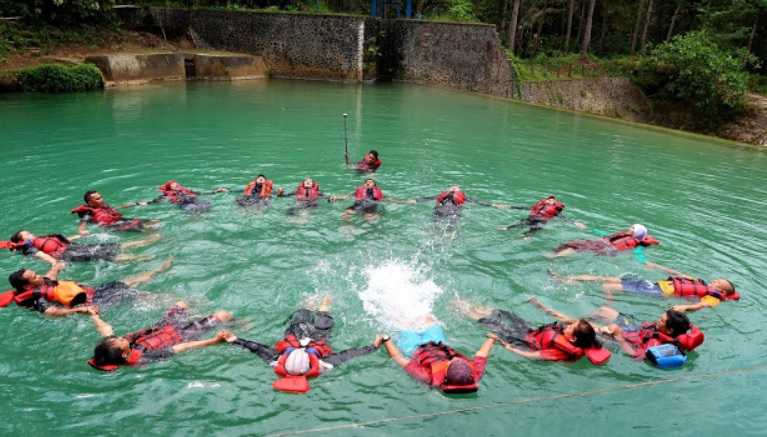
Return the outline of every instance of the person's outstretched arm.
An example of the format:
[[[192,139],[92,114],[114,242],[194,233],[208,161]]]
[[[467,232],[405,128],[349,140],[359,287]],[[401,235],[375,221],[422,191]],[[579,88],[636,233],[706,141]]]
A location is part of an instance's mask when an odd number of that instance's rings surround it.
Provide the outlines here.
[[[571,322],[575,320],[569,316],[546,306],[537,299],[537,297],[533,297],[527,301],[544,312],[550,315],[563,322]]]
[[[507,343],[504,343],[504,348],[509,351],[529,359],[540,360],[544,360],[544,358],[539,351],[527,351],[514,347]]]
[[[94,310],[91,314],[91,319],[98,333],[103,337],[109,337],[114,335],[113,329],[111,325],[101,319],[99,315]]]
[[[393,361],[394,361],[399,365],[404,368],[409,364],[410,360],[406,358],[391,340],[392,339],[388,338],[382,341],[382,343],[386,349]]]
[[[209,339],[203,340],[193,341],[181,343],[176,345],[171,348],[174,353],[180,353],[185,352],[189,350],[202,348],[206,347],[226,341],[226,338],[232,335],[231,332],[224,330],[218,332],[215,336]]]
[[[702,301],[695,304],[690,304],[676,305],[672,307],[672,310],[680,312],[693,312],[701,310],[707,308],[711,308],[715,306],[714,304],[707,302]]]
[[[55,266],[58,261],[54,258],[46,253],[41,251],[37,251],[34,255],[36,257],[48,263],[53,267],[55,267]]]
[[[80,306],[73,308],[69,308],[57,306],[50,306],[42,313],[46,316],[53,317],[65,317],[76,314],[90,314],[93,310],[93,306]]]
[[[58,277],[59,273],[67,266],[64,262],[56,261],[52,266],[51,268],[44,276],[54,281],[58,279]]]
[[[498,338],[495,333],[488,333],[487,338],[481,346],[479,350],[476,352],[475,357],[484,358],[488,357],[495,343]]]
[[[377,336],[372,345],[368,345],[360,347],[352,348],[336,353],[334,353],[321,360],[332,365],[336,366],[355,358],[374,352],[380,347],[382,340],[382,336]]]
[[[652,262],[646,262],[644,266],[646,269],[653,270],[659,270],[664,272],[672,276],[676,276],[688,278],[692,279],[692,276],[683,273]]]
[[[249,350],[250,351],[257,354],[262,360],[268,364],[270,364],[278,355],[276,350],[270,347],[254,341],[239,338],[235,336],[225,339],[230,343],[235,344]]]

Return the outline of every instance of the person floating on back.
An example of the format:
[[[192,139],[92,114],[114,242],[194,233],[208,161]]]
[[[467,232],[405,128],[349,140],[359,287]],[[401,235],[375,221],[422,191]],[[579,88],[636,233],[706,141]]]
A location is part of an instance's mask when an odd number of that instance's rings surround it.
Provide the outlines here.
[[[125,250],[143,247],[153,243],[160,239],[159,235],[155,234],[145,239],[126,243],[104,243],[86,244],[72,241],[60,234],[51,234],[38,237],[26,230],[20,230],[11,236],[10,240],[6,242],[0,242],[0,247],[5,247],[10,250],[26,256],[32,255],[53,265],[60,260],[68,262],[84,262],[98,260],[121,262],[137,260],[142,258],[137,256],[121,253]]]
[[[508,231],[515,228],[524,227],[528,228],[524,235],[528,236],[540,230],[550,221],[556,218],[564,218],[563,212],[565,208],[565,204],[558,199],[553,194],[547,197],[538,201],[530,208],[528,217],[520,220],[518,223],[497,228],[502,231]],[[582,223],[573,221],[576,226],[582,229],[586,227]]]
[[[193,320],[189,317],[186,304],[180,302],[166,312],[161,320],[152,326],[120,336],[115,336],[111,325],[103,321],[95,311],[91,313],[92,321],[103,340],[95,347],[93,357],[87,363],[99,370],[110,372],[117,370],[121,366],[132,366],[143,365],[155,361],[169,358],[176,354],[221,343],[232,334],[225,330],[219,331],[214,337],[204,340],[199,340],[205,333],[231,320],[233,315],[225,311],[219,311],[209,316]]]
[[[352,214],[364,214],[366,218],[371,219],[377,215],[379,203],[383,202],[384,196],[383,191],[378,187],[376,182],[373,178],[369,178],[353,192],[354,204],[347,208],[341,217],[346,220],[350,218]],[[340,199],[345,199],[350,196],[346,196],[334,197],[333,200]]]
[[[469,358],[446,344],[445,334],[433,316],[428,316],[424,321],[424,329],[419,331],[401,331],[397,346],[387,337],[383,337],[383,344],[392,359],[406,371],[413,378],[445,393],[465,393],[476,392],[479,388],[479,383],[484,373],[488,357],[495,342],[495,335],[487,338],[476,353],[473,358]]]
[[[197,192],[178,183],[174,178],[157,187],[161,194],[152,200],[135,202],[131,205],[144,206],[161,202],[165,200],[177,206],[185,211],[195,213],[207,211],[211,208],[210,202],[200,200],[199,196],[203,194],[209,194],[222,193],[228,191],[226,188],[220,187],[208,193]]]
[[[280,192],[278,197],[288,197],[295,196],[296,203],[295,206],[288,209],[288,215],[294,215],[303,210],[317,207],[319,198],[327,198],[330,200],[335,200],[332,196],[328,196],[320,190],[320,186],[318,182],[307,176],[303,181],[301,181],[294,192],[288,193]]]
[[[370,173],[374,172],[381,166],[382,162],[379,158],[379,153],[375,150],[370,150],[356,165],[356,171],[360,173]]]
[[[638,248],[651,246],[659,244],[659,241],[649,234],[646,227],[640,224],[635,224],[625,230],[619,231],[597,240],[576,240],[570,241],[561,245],[555,249],[554,256],[558,257],[571,255],[577,252],[582,252],[587,251],[602,255],[613,255],[619,252]]]
[[[304,393],[309,390],[308,378],[316,377],[351,359],[373,352],[380,346],[381,338],[377,337],[372,345],[353,348],[340,352],[334,353],[329,343],[334,321],[330,313],[331,299],[326,295],[316,311],[306,308],[298,310],[292,314],[282,339],[277,342],[273,348],[251,340],[242,339],[233,335],[227,337],[227,341],[245,348],[258,355],[263,361],[272,366],[279,379],[272,385],[276,390],[288,392]]]
[[[692,277],[654,263],[646,263],[645,267],[662,270],[671,275],[667,279],[654,282],[632,275],[620,277],[585,275],[566,276],[562,277],[550,271],[554,278],[564,283],[587,282],[601,282],[604,290],[609,299],[615,292],[623,292],[667,298],[675,297],[679,298],[698,299],[698,303],[687,305],[678,305],[673,308],[689,311],[696,311],[701,309],[714,307],[723,301],[736,301],[740,299],[740,295],[731,281],[723,278],[715,279],[708,283],[701,279]]]
[[[262,208],[268,208],[271,204],[274,188],[273,180],[267,179],[265,175],[261,174],[248,183],[244,189],[243,196],[236,200],[240,206],[254,206]],[[283,192],[283,189],[278,189],[274,194],[281,196]]]
[[[157,269],[132,276],[121,281],[113,281],[102,284],[94,288],[78,282],[58,279],[58,275],[64,267],[64,263],[60,262],[56,264],[43,276],[29,269],[20,269],[9,276],[9,281],[14,290],[0,294],[0,307],[4,307],[12,303],[25,308],[39,312],[47,316],[58,317],[87,313],[94,305],[105,307],[138,297],[140,292],[134,289],[135,286],[148,282],[156,275],[169,269],[173,263],[171,257]]]
[[[458,300],[455,305],[463,314],[491,330],[503,341],[505,349],[529,359],[556,361],[575,361],[585,356],[593,365],[601,365],[606,364],[611,355],[609,351],[603,347],[597,339],[596,333],[598,327],[585,319],[575,320],[552,312],[560,321],[533,328],[531,324],[512,312],[508,311],[478,306],[472,306],[466,302]]]
[[[95,224],[116,231],[143,231],[146,227],[150,227],[155,222],[136,218],[126,218],[116,209],[108,205],[103,199],[100,193],[96,191],[87,191],[83,197],[85,203],[71,210],[71,213],[76,214],[80,217],[79,231],[80,235],[88,235],[87,224]]]
[[[468,197],[461,189],[459,185],[453,185],[446,190],[441,192],[437,196],[423,197],[406,202],[412,204],[434,200],[435,204],[433,212],[435,217],[440,218],[456,218],[460,216],[462,209],[466,203],[473,203],[485,206],[502,209],[508,206],[504,204],[492,203]]]

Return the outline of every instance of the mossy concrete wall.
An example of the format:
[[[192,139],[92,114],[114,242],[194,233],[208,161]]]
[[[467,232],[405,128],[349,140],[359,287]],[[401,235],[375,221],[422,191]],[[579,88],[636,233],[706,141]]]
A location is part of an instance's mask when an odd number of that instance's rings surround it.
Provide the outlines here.
[[[121,54],[99,55],[86,57],[85,61],[96,65],[102,71],[105,81],[116,84],[137,83],[159,80],[182,80],[186,79],[183,55],[176,53],[162,53],[132,54],[125,53]]]

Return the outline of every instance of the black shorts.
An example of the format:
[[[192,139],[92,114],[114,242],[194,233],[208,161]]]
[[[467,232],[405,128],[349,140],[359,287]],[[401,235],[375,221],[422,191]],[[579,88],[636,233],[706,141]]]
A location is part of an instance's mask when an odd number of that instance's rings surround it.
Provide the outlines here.
[[[144,220],[135,218],[127,219],[121,220],[115,223],[110,225],[106,225],[107,228],[117,231],[128,232],[142,232],[144,229]]]
[[[185,201],[178,206],[185,211],[191,213],[201,213],[209,210],[213,207],[210,202],[197,200],[196,198],[191,199],[193,200]]]
[[[373,213],[377,212],[378,208],[378,202],[370,200],[363,200],[361,201],[355,201],[355,203],[346,210],[350,211],[368,213]]]
[[[98,286],[95,290],[93,298],[93,303],[103,307],[113,306],[124,301],[135,299],[138,295],[139,291],[130,287],[125,283],[118,281],[113,281]]]
[[[102,244],[74,244],[71,246],[63,253],[62,258],[64,261],[75,262],[84,262],[96,260],[105,260],[112,261],[116,258],[120,251],[120,243],[104,243]]]
[[[307,337],[316,341],[329,339],[334,323],[334,319],[328,312],[305,309],[301,309],[294,312],[289,319],[289,325],[285,332],[285,336],[292,335],[299,339]]]
[[[507,342],[523,346],[527,346],[526,338],[531,329],[529,324],[524,320],[512,312],[496,309],[487,317],[479,319],[478,323],[495,333],[500,337]]]

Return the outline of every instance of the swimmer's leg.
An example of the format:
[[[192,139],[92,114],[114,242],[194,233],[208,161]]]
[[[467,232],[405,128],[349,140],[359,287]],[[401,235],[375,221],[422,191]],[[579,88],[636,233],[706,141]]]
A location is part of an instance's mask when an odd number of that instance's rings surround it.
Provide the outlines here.
[[[272,348],[254,341],[238,338],[232,343],[247,349],[253,353],[256,353],[265,363],[270,364],[278,355],[276,350]]]
[[[168,270],[171,268],[174,258],[175,257],[168,257],[157,269],[135,275],[124,279],[123,282],[132,288],[140,284],[143,284],[150,281],[158,274]]]
[[[492,308],[475,305],[471,305],[471,303],[467,301],[456,298],[453,302],[453,306],[462,314],[467,317],[473,320],[478,320],[485,317],[489,317],[493,310]]]
[[[519,222],[511,225],[497,227],[497,230],[502,231],[507,231],[524,226],[528,226],[528,220],[526,219],[521,219]]]
[[[120,250],[126,250],[144,247],[154,243],[161,239],[160,234],[154,233],[155,234],[150,234],[147,238],[143,239],[120,244]]]
[[[153,259],[153,256],[149,255],[139,255],[121,254],[114,257],[114,261],[119,263],[136,262],[148,261]]]

